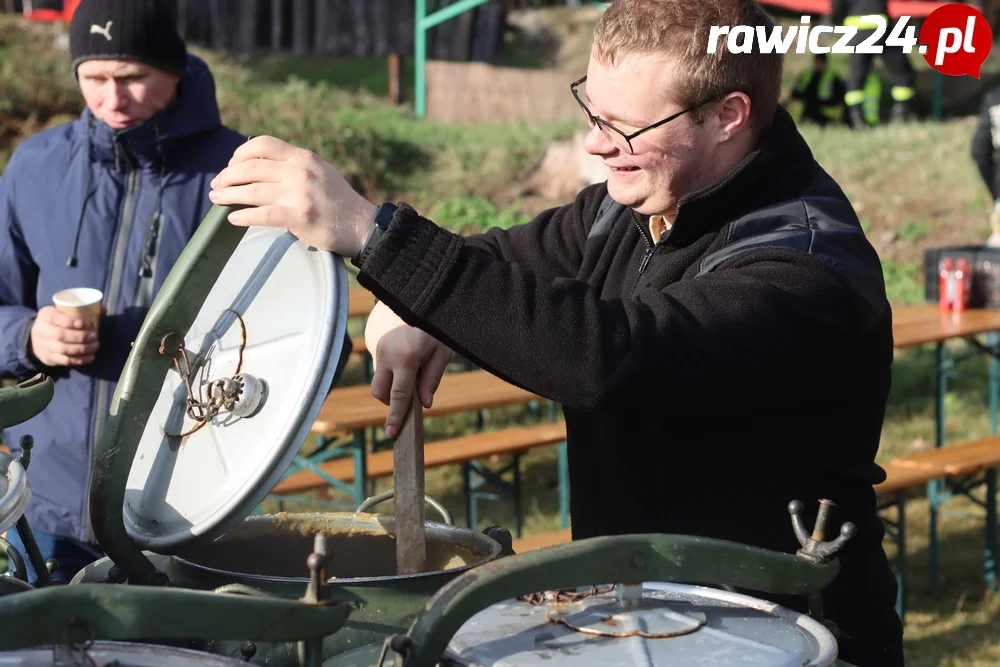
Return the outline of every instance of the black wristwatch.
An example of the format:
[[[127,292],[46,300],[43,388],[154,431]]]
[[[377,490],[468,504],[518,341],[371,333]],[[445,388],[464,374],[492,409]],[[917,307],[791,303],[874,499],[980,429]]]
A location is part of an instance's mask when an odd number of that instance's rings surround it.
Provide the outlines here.
[[[384,202],[378,206],[372,220],[367,238],[361,251],[356,258],[352,258],[352,264],[356,267],[360,269],[367,258],[377,245],[381,237],[388,228],[398,207],[397,205],[389,202]]]

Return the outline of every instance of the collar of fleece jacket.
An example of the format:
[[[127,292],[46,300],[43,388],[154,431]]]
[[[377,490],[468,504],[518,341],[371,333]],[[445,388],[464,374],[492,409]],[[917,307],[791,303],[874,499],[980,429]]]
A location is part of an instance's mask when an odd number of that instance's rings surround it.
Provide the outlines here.
[[[792,198],[797,198],[813,179],[818,166],[811,151],[786,110],[778,106],[771,125],[763,132],[754,149],[724,178],[715,184],[684,196],[679,200],[677,214],[667,244],[676,246],[684,246],[708,232],[716,231],[728,222],[746,213]]]

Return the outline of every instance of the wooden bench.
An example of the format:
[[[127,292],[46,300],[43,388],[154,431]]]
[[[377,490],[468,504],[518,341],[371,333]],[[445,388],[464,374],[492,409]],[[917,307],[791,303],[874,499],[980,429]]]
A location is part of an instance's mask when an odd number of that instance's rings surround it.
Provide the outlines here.
[[[1000,465],[1000,437],[994,436],[973,441],[940,447],[893,459],[883,465],[887,475],[886,481],[874,488],[880,499],[880,509],[895,507],[897,514],[896,522],[884,516],[888,532],[893,539],[897,548],[896,569],[899,592],[897,607],[902,618],[905,613],[906,589],[905,563],[906,537],[905,505],[907,491],[922,487],[927,488],[931,506],[937,505],[938,487],[945,483],[952,485],[954,493],[968,494],[972,488],[985,485],[987,493],[984,504],[986,517],[985,528],[985,552],[986,578],[988,584],[996,579],[996,467]],[[936,544],[932,544],[931,549],[936,551]]]
[[[364,334],[363,335],[351,336],[352,350],[352,354],[367,354],[368,351]]]
[[[425,418],[544,400],[541,396],[506,382],[485,371],[475,370],[456,373],[445,373],[435,394],[432,406],[422,412]],[[344,431],[355,431],[383,425],[388,407],[372,396],[370,384],[360,384],[334,388],[328,395],[311,430],[311,434],[325,436]]]
[[[996,469],[1000,464],[1000,436],[992,436],[973,441],[939,447],[892,459],[882,465],[888,475],[886,481],[875,486],[880,509],[896,508],[897,514],[896,522],[884,516],[888,532],[893,539],[897,548],[896,574],[900,589],[898,607],[901,617],[905,612],[906,587],[905,566],[906,533],[905,505],[907,492],[912,489],[927,488],[932,506],[937,503],[935,495],[939,493],[938,487],[944,484],[952,486],[950,493],[968,495],[974,487],[985,486],[986,496],[984,501],[974,500],[985,508],[985,553],[986,579],[988,584],[996,581],[997,536],[996,497]]]
[[[535,447],[562,442],[566,436],[565,423],[561,421],[526,427],[515,427],[469,435],[425,444],[424,464],[427,469],[465,462],[471,459],[480,459],[495,455],[511,455],[522,454]],[[273,492],[280,495],[297,494],[325,487],[328,483],[312,470],[301,470],[284,478],[274,487]],[[393,450],[384,450],[366,455],[366,475],[370,480],[391,476],[393,471]],[[353,459],[342,458],[322,463],[318,467],[328,474],[345,482],[353,481],[355,473]]]
[[[1000,436],[993,436],[973,441],[936,448],[893,459],[882,465],[887,474],[887,481],[874,487],[878,494],[891,493],[938,479],[958,478],[979,473],[1000,466]]]
[[[375,430],[384,424],[387,407],[372,396],[370,385],[363,384],[336,388],[329,393],[310,432],[320,441],[319,450],[307,456],[300,455],[284,478],[270,492],[271,499],[330,504],[315,498],[302,498],[301,494],[334,486],[354,496],[354,508],[368,495],[367,484],[374,479],[392,474],[392,450],[365,453],[366,429]],[[539,446],[565,442],[565,425],[560,422],[548,422],[537,426],[512,428],[479,433],[425,444],[425,466],[429,468],[462,463],[467,515],[470,525],[477,525],[478,500],[485,495],[477,489],[487,483],[514,501],[516,534],[520,535],[522,520],[520,502],[520,455]],[[436,392],[432,408],[423,410],[424,418],[485,410],[489,408],[543,401],[542,397],[508,383],[485,371],[473,370],[445,374]],[[333,438],[353,433],[353,456],[343,456],[343,447],[327,448]],[[500,470],[490,470],[481,461],[495,455],[513,456],[512,464]],[[563,516],[568,516],[568,508],[562,507]],[[560,468],[560,481],[566,477]],[[508,482],[503,477],[508,475],[514,478]]]
[[[348,318],[361,317],[365,317],[370,314],[375,304],[375,297],[370,291],[360,287],[356,287],[349,290],[349,299]]]
[[[535,550],[567,543],[571,541],[571,528],[566,528],[528,536],[513,540],[513,548],[516,554],[520,554]]]
[[[369,291],[360,287],[354,287],[349,290],[348,318],[366,318],[371,312],[375,304],[375,296]],[[366,363],[366,378],[370,379],[372,367],[363,333],[359,335],[350,337],[352,345],[352,355],[359,355],[365,357]]]
[[[503,470],[489,472],[495,486],[500,475],[510,472],[513,478],[509,486],[509,495],[514,504],[514,535],[521,535],[523,520],[521,508],[520,456],[537,447],[563,442],[566,437],[565,422],[559,421],[526,427],[513,427],[427,443],[424,447],[424,467],[428,469],[455,464],[464,464],[494,456],[513,456],[511,464]],[[272,490],[270,494],[280,497],[294,496],[329,486],[329,482],[311,469],[302,469],[283,478]],[[393,471],[393,452],[391,449],[366,454],[366,481],[392,476]],[[351,483],[355,477],[355,461],[353,457],[336,459],[318,464],[317,468],[327,475],[344,483]],[[470,487],[470,471],[466,469],[466,510],[470,525],[477,525],[477,496]]]

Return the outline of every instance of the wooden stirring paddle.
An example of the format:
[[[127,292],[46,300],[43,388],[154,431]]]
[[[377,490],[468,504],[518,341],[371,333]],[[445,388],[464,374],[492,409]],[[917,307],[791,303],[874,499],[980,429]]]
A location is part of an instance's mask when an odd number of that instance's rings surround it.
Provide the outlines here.
[[[419,398],[415,394],[408,414],[393,445],[393,465],[397,575],[421,573],[425,570],[426,558],[425,513],[425,482],[422,407]]]

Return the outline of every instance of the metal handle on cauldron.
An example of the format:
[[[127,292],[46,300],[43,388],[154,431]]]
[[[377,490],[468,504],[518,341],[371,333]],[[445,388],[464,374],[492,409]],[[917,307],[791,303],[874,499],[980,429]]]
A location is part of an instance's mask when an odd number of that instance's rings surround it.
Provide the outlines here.
[[[66,627],[59,619],[73,619],[76,624],[89,626],[91,638],[96,641],[144,641],[156,643],[160,640],[211,641],[294,642],[325,638],[343,628],[354,606],[348,602],[326,602],[315,604],[275,596],[233,595],[171,587],[126,586],[87,583],[69,586],[52,586],[0,597],[0,628],[18,627],[18,632],[0,632],[0,651],[11,651],[64,642]],[[47,622],[24,623],[24,619],[51,619]],[[141,613],[137,610],[155,610],[155,613]],[[109,610],[124,610],[110,614]]]
[[[54,384],[52,378],[42,374],[37,375],[12,387],[0,389],[0,428],[8,428],[26,422],[43,411],[50,403],[54,394]]]
[[[379,494],[367,498],[356,510],[357,513],[365,513],[373,507],[378,504],[394,497],[395,489],[392,488]],[[453,518],[445,507],[438,501],[429,495],[425,493],[424,498],[427,504],[434,508],[442,517],[445,523],[449,525],[454,525]]]
[[[0,537],[0,553],[5,554],[11,566],[11,576],[28,584],[28,577],[25,562],[21,554],[12,544],[2,537]]]

